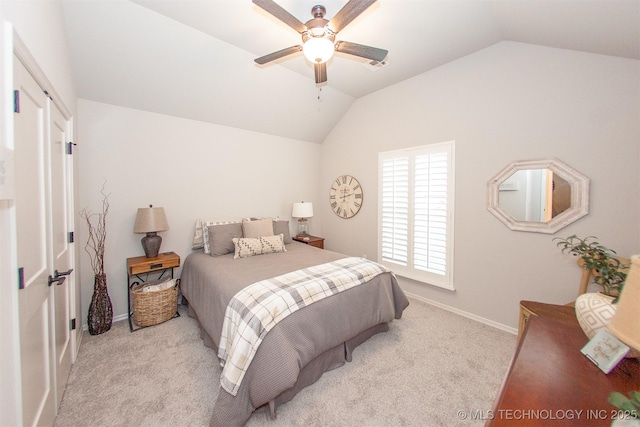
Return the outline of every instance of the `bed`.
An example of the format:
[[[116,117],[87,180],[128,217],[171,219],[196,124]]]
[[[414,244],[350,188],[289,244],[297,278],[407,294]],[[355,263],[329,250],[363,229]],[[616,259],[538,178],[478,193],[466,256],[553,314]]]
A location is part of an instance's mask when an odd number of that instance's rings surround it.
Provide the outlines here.
[[[238,386],[232,393],[220,385],[210,424],[212,426],[227,426],[244,425],[258,407],[269,405],[273,418],[277,406],[292,399],[298,391],[318,380],[324,372],[338,367],[351,360],[352,350],[373,335],[388,330],[388,323],[394,319],[400,319],[403,311],[409,303],[392,273],[386,271],[361,284],[322,299],[293,312],[281,320],[265,334]],[[347,261],[347,256],[297,242],[283,236],[282,251],[239,258],[237,253],[222,253],[215,256],[199,251],[191,253],[185,260],[181,276],[181,289],[183,298],[188,305],[189,315],[198,320],[204,344],[219,350],[225,317],[229,304],[240,291],[257,282],[320,265]]]

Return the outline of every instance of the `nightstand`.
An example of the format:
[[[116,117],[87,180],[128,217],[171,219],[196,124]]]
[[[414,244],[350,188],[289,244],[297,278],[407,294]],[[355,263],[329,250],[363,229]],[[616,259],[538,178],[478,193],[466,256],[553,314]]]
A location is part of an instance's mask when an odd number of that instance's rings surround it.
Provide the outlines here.
[[[308,235],[306,236],[296,236],[292,238],[294,240],[312,246],[322,249],[324,249],[324,238]]]
[[[142,282],[148,281],[149,274],[160,274],[157,279],[161,279],[168,271],[173,279],[174,277],[174,268],[180,267],[180,256],[173,252],[160,253],[157,257],[149,258],[145,256],[127,258],[127,278],[128,314],[128,319],[131,333],[134,331],[132,323],[131,290],[131,279],[135,278]],[[144,278],[140,277],[144,274]]]

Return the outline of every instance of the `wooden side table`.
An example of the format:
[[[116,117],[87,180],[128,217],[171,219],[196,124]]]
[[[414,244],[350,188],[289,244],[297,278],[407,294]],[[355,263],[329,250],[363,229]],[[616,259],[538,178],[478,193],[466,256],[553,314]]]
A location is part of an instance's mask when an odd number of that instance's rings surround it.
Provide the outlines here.
[[[166,272],[170,272],[171,278],[174,279],[174,268],[180,267],[180,256],[173,252],[160,253],[157,257],[149,258],[145,256],[127,258],[127,277],[128,315],[128,319],[131,332],[142,328],[134,329],[132,322],[131,285],[132,287],[131,279],[136,278],[141,282],[148,281],[149,273],[155,273],[159,274],[158,280],[162,278]],[[144,274],[144,278],[140,277]]]
[[[324,249],[324,241],[325,239],[320,237],[308,235],[306,236],[296,236],[292,238],[294,240],[302,243],[322,249]]]

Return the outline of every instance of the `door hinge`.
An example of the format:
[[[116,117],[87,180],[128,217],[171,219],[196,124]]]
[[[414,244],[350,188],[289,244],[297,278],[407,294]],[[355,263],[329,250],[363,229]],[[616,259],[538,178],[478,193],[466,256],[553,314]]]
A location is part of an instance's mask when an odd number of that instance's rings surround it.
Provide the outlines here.
[[[19,103],[20,98],[20,94],[19,90],[14,90],[14,112],[16,113],[20,113],[20,101]]]
[[[74,317],[73,320],[72,318],[70,322],[71,324],[71,330],[75,330],[76,328],[76,320]]]
[[[71,243],[74,243],[74,232],[72,231],[70,232],[69,233],[69,241],[67,242]]]
[[[24,269],[25,268],[21,267],[19,268],[18,269],[18,279],[19,289],[24,289]]]
[[[68,142],[67,145],[67,154],[72,155],[73,153],[73,146],[77,145],[77,144],[72,142]]]

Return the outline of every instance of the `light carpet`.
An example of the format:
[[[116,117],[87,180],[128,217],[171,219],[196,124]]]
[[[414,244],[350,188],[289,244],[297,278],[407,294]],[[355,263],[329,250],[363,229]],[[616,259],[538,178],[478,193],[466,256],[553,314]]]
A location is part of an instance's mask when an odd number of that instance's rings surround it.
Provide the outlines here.
[[[267,407],[257,409],[246,425],[251,427],[302,426],[474,426],[484,424],[478,415],[491,409],[515,349],[517,338],[513,335],[424,303],[412,299],[402,318],[391,322],[389,331],[373,337],[353,351],[353,361],[325,374],[319,381],[300,392],[293,400],[278,407],[276,421],[270,421]],[[54,427],[147,426],[151,427],[178,426],[207,426],[216,400],[221,370],[214,351],[203,345],[196,322],[181,309],[182,316],[159,325],[130,333],[127,321],[115,322],[110,331],[98,336],[84,335],[77,360],[72,369]]]

